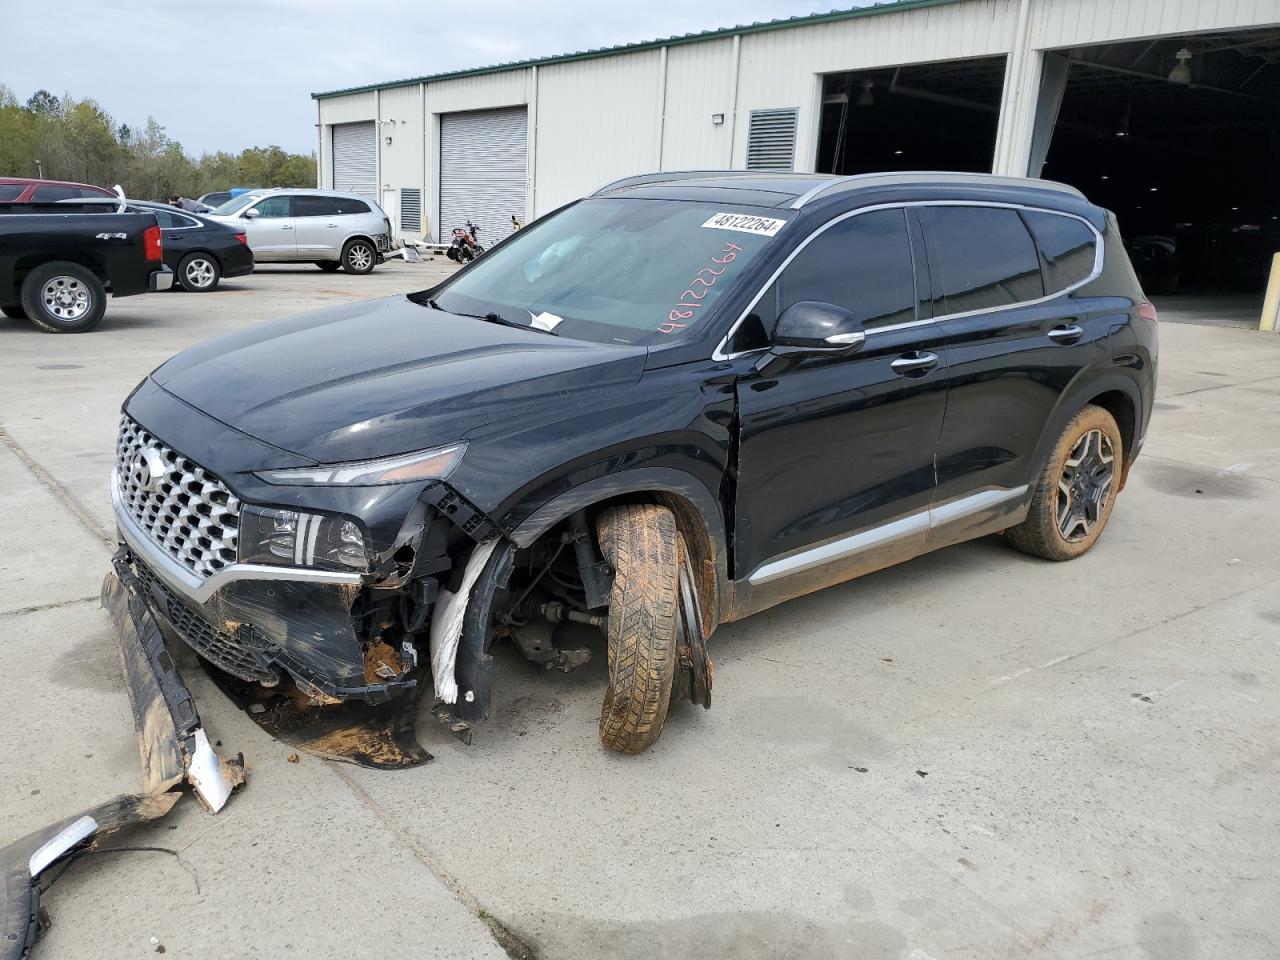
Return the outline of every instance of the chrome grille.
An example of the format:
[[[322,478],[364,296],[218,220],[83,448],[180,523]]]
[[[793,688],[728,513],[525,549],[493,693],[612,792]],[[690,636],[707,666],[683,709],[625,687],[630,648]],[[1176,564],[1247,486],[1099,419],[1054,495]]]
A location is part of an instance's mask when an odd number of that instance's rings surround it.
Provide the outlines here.
[[[116,458],[118,491],[126,511],[159,546],[194,573],[203,577],[218,572],[237,559],[240,502],[218,478],[162,443],[126,416],[121,419]]]

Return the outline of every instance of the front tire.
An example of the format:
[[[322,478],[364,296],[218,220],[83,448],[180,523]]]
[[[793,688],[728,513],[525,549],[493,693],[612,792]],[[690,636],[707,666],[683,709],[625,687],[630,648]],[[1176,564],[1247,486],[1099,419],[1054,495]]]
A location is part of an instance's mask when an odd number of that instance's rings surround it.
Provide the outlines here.
[[[361,239],[355,239],[348,242],[343,248],[341,262],[343,270],[349,274],[364,275],[371,273],[376,263],[377,252],[371,242]]]
[[[1054,561],[1070,560],[1087,552],[1099,538],[1113,510],[1124,461],[1123,441],[1115,418],[1103,408],[1090,404],[1083,407],[1063,430],[1036,484],[1028,516],[1023,523],[1006,531],[1008,541],[1020,551]]]
[[[54,262],[38,266],[27,275],[22,286],[22,308],[31,322],[41,330],[54,333],[77,333],[88,332],[98,325],[105,313],[106,303],[106,290],[101,281],[88,269],[78,264],[67,262]]]
[[[623,753],[640,753],[659,739],[668,709],[676,664],[676,610],[678,599],[677,529],[673,513],[663,506],[639,504],[611,508],[599,516],[597,530],[602,551],[615,573],[609,608],[608,633],[608,681],[601,712],[599,736],[605,747]]]
[[[207,292],[216,288],[221,278],[220,266],[215,258],[208,254],[198,252],[189,254],[180,261],[178,272],[178,280],[183,289],[189,292]]]

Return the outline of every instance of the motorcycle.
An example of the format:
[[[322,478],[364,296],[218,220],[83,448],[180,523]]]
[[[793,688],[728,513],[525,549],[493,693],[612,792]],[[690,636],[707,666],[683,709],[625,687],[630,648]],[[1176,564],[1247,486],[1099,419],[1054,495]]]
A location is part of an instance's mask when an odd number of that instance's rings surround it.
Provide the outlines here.
[[[447,258],[459,263],[465,263],[473,260],[485,252],[476,238],[480,229],[468,219],[465,228],[454,228],[452,232],[452,242],[446,253]]]

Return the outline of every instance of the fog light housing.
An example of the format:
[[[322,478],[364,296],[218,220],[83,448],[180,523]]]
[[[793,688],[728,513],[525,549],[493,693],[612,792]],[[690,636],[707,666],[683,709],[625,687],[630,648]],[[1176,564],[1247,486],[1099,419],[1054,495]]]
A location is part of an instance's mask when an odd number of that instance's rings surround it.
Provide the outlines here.
[[[368,565],[362,530],[356,522],[346,518],[314,514],[300,511],[246,505],[241,510],[238,558],[239,562],[321,568],[344,571],[367,571]]]

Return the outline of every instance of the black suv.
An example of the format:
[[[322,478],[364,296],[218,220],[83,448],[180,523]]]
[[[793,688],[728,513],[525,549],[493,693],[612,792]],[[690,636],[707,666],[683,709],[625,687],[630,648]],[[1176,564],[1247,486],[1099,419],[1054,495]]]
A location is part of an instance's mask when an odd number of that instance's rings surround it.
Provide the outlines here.
[[[1013,547],[1054,561],[1078,557],[1098,540],[1145,435],[1155,392],[1157,320],[1135,277],[1112,215],[1061,184],[966,174],[908,173],[846,177],[731,172],[646,175],[617,182],[532,224],[432,290],[335,308],[242,331],[184,351],[153,372],[125,402],[112,489],[122,544],[115,568],[172,630],[222,670],[267,686],[292,682],[315,704],[400,697],[429,674],[456,727],[487,715],[491,644],[509,639],[533,662],[569,669],[588,654],[556,645],[566,621],[597,625],[606,633],[609,666],[599,733],[608,748],[635,753],[658,739],[672,697],[710,704],[711,663],[703,644],[714,628],[785,600],[971,538],[1002,532]]]

